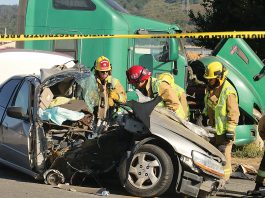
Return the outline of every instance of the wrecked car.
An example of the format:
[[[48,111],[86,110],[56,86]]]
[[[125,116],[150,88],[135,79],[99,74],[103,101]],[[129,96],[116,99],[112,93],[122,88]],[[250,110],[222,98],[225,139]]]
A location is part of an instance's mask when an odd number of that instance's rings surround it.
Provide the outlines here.
[[[203,129],[188,122],[181,121],[175,114],[155,106],[162,100],[158,97],[151,101],[143,103],[130,101],[125,105],[117,105],[118,112],[115,108],[109,115],[109,119],[104,120],[100,126],[93,112],[98,102],[96,84],[93,74],[77,65],[73,68],[67,69],[62,66],[48,70],[41,70],[41,76],[14,76],[0,86],[0,110],[1,114],[0,139],[0,162],[19,170],[49,184],[55,185],[66,182],[71,182],[78,173],[97,175],[101,173],[116,169],[122,185],[130,194],[142,197],[149,197],[160,196],[173,186],[175,192],[194,197],[205,197],[212,192],[222,187],[223,183],[225,157],[213,146],[206,140],[198,135]]]

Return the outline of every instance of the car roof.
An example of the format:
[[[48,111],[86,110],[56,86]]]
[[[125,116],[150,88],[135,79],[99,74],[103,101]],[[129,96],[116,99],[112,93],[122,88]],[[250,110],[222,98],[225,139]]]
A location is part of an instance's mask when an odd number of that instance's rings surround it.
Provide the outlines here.
[[[68,55],[60,53],[54,52],[43,51],[35,50],[13,49],[6,50],[0,50],[0,68],[1,72],[0,79],[0,84],[12,76],[17,75],[40,75],[40,68],[50,68],[56,65],[64,64],[68,62],[67,68],[75,65],[74,58]]]

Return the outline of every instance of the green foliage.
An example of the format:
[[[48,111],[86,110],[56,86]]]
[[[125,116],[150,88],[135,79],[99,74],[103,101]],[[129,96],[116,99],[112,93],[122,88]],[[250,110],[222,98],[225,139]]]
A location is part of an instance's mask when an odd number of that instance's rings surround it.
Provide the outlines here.
[[[189,15],[191,20],[195,25],[198,32],[205,32],[228,31],[256,31],[254,30],[264,31],[265,25],[263,22],[265,17],[265,0],[203,0],[202,5],[204,9],[204,13],[198,12],[190,11]],[[264,57],[265,53],[265,44],[264,40],[260,40],[247,40],[248,43],[253,47],[254,51],[258,51],[258,53]],[[200,45],[206,46],[207,48],[211,48],[215,47],[218,41],[204,39],[199,41]]]
[[[256,144],[252,143],[241,147],[237,147],[233,148],[232,156],[234,157],[243,158],[249,158],[262,157],[264,152],[265,151],[261,151],[259,147]]]
[[[7,6],[9,5],[0,5],[0,34],[4,34],[5,32],[5,27],[7,31],[7,34],[15,34],[16,32],[17,19],[18,7],[17,5]]]

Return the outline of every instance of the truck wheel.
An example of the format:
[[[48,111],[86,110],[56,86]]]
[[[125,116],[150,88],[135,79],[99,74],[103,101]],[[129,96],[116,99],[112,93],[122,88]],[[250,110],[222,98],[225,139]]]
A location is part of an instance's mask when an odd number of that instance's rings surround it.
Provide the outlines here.
[[[174,175],[174,171],[171,159],[167,153],[164,150],[157,146],[149,144],[145,144],[135,154],[130,162],[126,159],[122,161],[119,169],[119,173],[120,179],[126,190],[133,195],[141,197],[153,197],[161,195],[168,190],[171,184]]]

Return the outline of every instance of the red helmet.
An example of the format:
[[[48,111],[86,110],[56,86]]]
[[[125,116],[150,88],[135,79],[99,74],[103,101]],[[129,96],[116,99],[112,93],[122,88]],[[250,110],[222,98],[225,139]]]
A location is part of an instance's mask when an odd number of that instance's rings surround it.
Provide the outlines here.
[[[152,76],[152,72],[151,72],[147,69],[142,66],[138,65],[135,65],[133,66],[129,69],[126,71],[127,78],[130,84],[134,84],[145,81],[146,80],[151,76]]]

